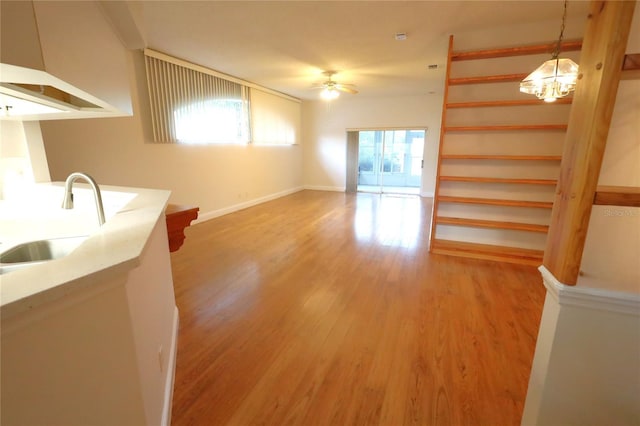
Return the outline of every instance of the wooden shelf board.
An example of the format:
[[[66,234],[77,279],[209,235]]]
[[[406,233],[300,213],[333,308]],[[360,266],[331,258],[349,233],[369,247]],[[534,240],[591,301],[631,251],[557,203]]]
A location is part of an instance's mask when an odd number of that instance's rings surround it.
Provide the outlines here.
[[[593,205],[623,206],[628,207],[640,207],[640,187],[608,186],[598,186],[594,198]]]
[[[536,98],[534,99],[507,100],[485,101],[462,102],[450,103],[446,105],[446,109],[464,108],[500,107],[529,106],[571,104],[572,100],[571,96],[566,98],[561,98],[552,103],[548,103]]]
[[[547,185],[551,186],[557,184],[557,180],[547,179],[533,179],[511,178],[476,177],[458,176],[440,176],[440,181],[465,182],[492,183],[521,184]]]
[[[533,45],[503,48],[479,50],[473,51],[465,51],[453,52],[451,56],[451,61],[457,61],[483,59],[498,58],[515,56],[519,56],[548,53],[551,54],[554,50],[556,42]],[[582,44],[582,40],[571,40],[562,43],[561,51],[564,52],[581,50]]]
[[[562,156],[538,155],[488,155],[454,154],[443,154],[440,158],[450,160],[501,160],[524,161],[561,161]]]
[[[442,196],[437,196],[439,202],[461,203],[466,204],[476,204],[493,205],[517,207],[523,207],[542,208],[551,209],[553,206],[553,202],[530,201],[520,200],[491,199],[485,198],[462,197],[452,196]]]
[[[528,249],[473,243],[436,239],[431,240],[431,252],[437,254],[443,254],[471,258],[506,262],[538,266],[542,263],[543,251],[541,250]]]
[[[525,231],[531,232],[548,233],[548,226],[546,225],[531,224],[505,221],[497,221],[476,219],[449,217],[436,217],[436,224],[483,228],[498,229],[503,229]]]
[[[529,75],[526,73],[516,73],[512,74],[460,77],[448,79],[448,85],[467,85],[472,84],[495,83],[520,82]],[[637,79],[640,74],[640,70],[639,66],[640,62],[640,54],[626,54],[622,66],[622,72],[621,79]]]
[[[526,78],[528,74],[524,73],[517,73],[515,74],[494,75],[484,76],[477,76],[465,77],[451,78],[447,81],[449,85],[468,85],[473,84],[496,83],[519,82]]]
[[[448,126],[444,128],[445,132],[470,132],[501,131],[513,131],[532,130],[536,131],[545,130],[552,130],[567,131],[567,124],[540,124],[538,125],[497,125],[475,126]]]

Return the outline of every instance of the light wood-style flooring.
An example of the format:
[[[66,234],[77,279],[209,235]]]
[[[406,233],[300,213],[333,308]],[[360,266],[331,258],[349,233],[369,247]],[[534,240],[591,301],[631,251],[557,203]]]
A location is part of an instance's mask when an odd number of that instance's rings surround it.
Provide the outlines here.
[[[544,296],[542,280],[534,267],[428,254],[431,200],[420,197],[304,191],[187,228],[186,244],[171,256],[177,303],[181,315],[172,419],[172,425],[516,425],[520,423]]]

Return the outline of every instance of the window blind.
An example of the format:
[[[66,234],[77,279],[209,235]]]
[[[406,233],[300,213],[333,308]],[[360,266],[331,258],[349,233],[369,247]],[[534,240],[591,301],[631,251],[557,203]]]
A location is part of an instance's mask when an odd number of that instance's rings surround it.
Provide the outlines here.
[[[161,143],[248,143],[250,139],[249,112],[249,88],[242,84],[191,68],[163,60],[145,53],[145,59],[154,141]]]
[[[299,139],[301,122],[301,103],[254,88],[251,88],[251,128],[252,142],[256,144],[279,145],[290,145],[299,143]]]

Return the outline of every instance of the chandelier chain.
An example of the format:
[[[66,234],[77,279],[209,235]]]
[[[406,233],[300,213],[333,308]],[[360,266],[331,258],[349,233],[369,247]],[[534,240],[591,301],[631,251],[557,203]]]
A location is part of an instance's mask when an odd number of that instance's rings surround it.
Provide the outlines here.
[[[564,3],[564,7],[561,27],[559,37],[554,51],[552,57],[552,59],[557,59],[559,55],[561,50],[561,46],[563,38],[565,28],[565,24],[567,13],[567,0],[565,0]]]

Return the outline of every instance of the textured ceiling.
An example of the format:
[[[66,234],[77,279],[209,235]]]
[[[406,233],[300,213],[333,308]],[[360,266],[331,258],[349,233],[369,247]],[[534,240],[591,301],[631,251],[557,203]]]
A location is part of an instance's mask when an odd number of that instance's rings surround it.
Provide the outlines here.
[[[261,1],[257,2],[237,1],[154,1],[131,4],[131,8],[137,10],[139,31],[149,47],[303,99],[315,99],[319,94],[310,87],[323,80],[322,70],[337,70],[336,81],[356,84],[360,97],[417,94],[441,91],[448,36],[460,32],[478,31],[493,27],[557,19],[558,29],[562,12],[562,2],[558,0],[546,1],[355,1]],[[569,17],[586,16],[588,2],[571,1]],[[396,41],[393,34],[404,31],[408,37],[403,41]],[[440,64],[441,69],[429,70],[428,64]]]

